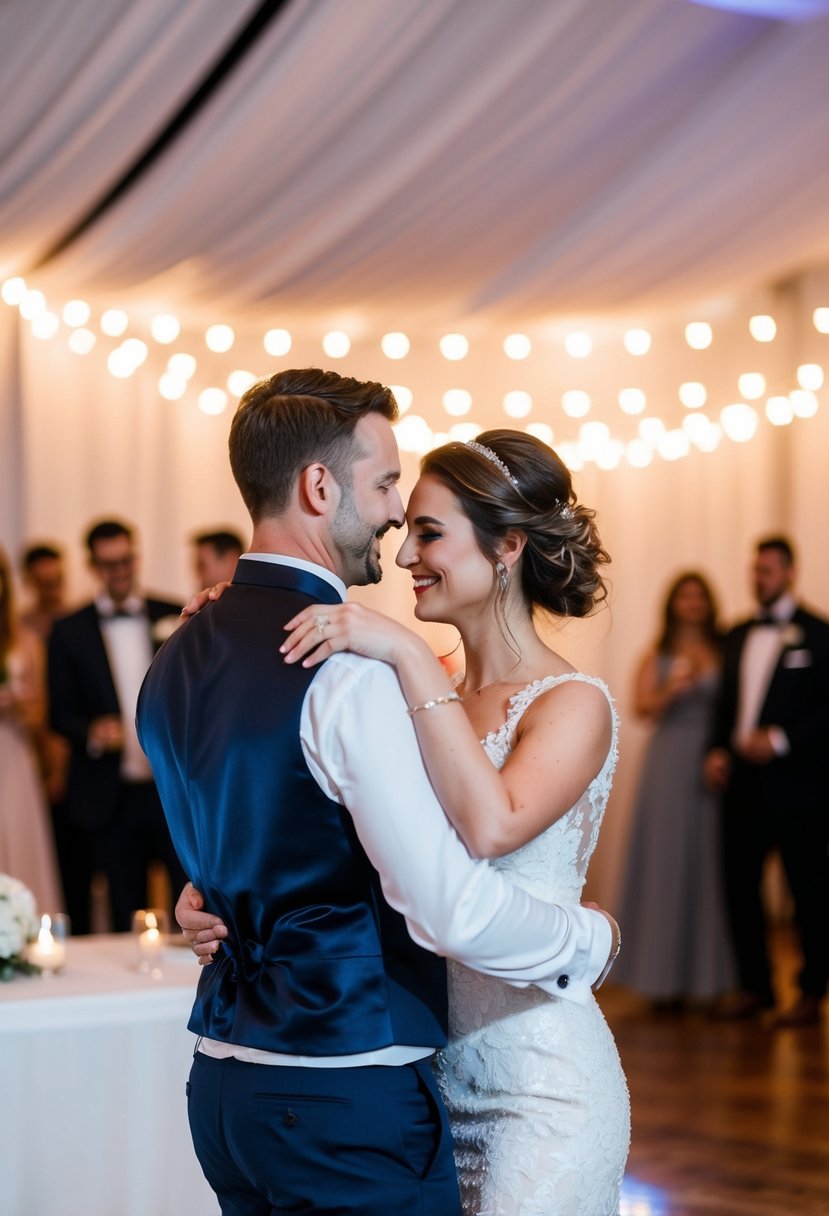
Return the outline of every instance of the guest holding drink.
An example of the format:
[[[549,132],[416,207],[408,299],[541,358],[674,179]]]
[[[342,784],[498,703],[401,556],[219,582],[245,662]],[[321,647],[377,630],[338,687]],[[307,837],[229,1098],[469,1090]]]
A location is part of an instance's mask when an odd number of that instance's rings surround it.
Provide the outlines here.
[[[677,577],[667,592],[660,635],[639,665],[635,682],[634,705],[637,715],[655,724],[642,766],[633,812],[630,846],[618,916],[626,931],[626,951],[615,967],[614,981],[629,986],[662,1009],[681,1008],[687,1002],[708,1002],[724,993],[734,980],[722,889],[717,803],[703,779],[703,759],[720,678],[721,642],[713,593],[704,576],[691,570]]]

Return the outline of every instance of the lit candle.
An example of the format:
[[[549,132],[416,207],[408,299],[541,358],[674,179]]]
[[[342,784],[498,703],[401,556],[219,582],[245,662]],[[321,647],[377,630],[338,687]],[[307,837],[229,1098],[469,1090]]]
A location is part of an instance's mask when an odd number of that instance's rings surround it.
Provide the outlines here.
[[[150,972],[154,974],[160,974],[161,955],[163,944],[163,936],[159,928],[157,917],[153,911],[146,911],[145,922],[146,928],[139,934],[139,969],[144,972]]]
[[[66,955],[66,947],[63,941],[57,939],[52,932],[52,921],[50,915],[42,915],[41,920],[41,927],[38,934],[37,940],[31,943],[27,951],[29,961],[39,967],[46,973],[53,973],[58,971],[64,966]]]

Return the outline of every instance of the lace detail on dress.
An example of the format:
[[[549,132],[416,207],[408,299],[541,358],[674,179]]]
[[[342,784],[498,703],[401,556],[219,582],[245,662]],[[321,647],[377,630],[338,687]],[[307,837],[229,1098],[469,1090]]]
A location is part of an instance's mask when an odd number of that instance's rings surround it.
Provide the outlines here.
[[[450,1043],[436,1061],[438,1081],[449,1110],[455,1142],[464,1216],[611,1216],[618,1211],[619,1195],[629,1141],[629,1105],[627,1089],[613,1038],[594,999],[584,1006],[554,998],[534,987],[518,988],[450,962]],[[506,723],[481,742],[493,763],[501,769],[511,750],[519,720],[534,699],[557,684],[578,679],[602,688],[612,713],[612,741],[604,765],[577,803],[538,838],[492,864],[509,873],[512,882],[551,902],[578,902],[609,794],[617,756],[618,718],[606,685],[598,678],[574,673],[536,681],[510,698]]]

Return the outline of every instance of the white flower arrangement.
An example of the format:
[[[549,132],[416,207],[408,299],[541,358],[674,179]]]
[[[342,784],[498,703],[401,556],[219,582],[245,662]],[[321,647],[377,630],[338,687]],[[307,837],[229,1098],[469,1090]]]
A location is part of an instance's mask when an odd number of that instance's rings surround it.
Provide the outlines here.
[[[10,981],[16,973],[33,974],[40,969],[28,962],[23,955],[23,947],[37,932],[38,925],[35,900],[31,891],[20,881],[8,875],[0,873],[0,981]]]

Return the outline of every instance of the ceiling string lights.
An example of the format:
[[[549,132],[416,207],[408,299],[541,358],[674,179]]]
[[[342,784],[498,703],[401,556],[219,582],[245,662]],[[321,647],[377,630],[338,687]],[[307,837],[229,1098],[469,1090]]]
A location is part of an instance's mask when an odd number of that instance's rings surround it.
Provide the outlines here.
[[[490,361],[484,382],[491,381],[492,361],[503,355],[505,368],[518,364],[498,398],[505,425],[518,425],[547,443],[555,441],[560,454],[575,470],[590,462],[609,470],[624,462],[635,468],[644,468],[656,458],[677,461],[693,450],[712,451],[725,438],[737,443],[749,443],[764,421],[775,429],[815,415],[825,380],[823,365],[804,361],[782,380],[750,365],[733,378],[732,400],[700,379],[679,377],[670,393],[643,388],[638,379],[647,384],[655,336],[644,327],[619,328],[598,355],[596,336],[584,329],[532,337],[522,332],[507,333],[494,352],[490,340],[484,353]],[[185,338],[179,318],[169,311],[139,318],[118,307],[107,307],[96,317],[90,303],[74,297],[56,308],[19,276],[7,279],[0,287],[3,302],[16,309],[39,341],[63,341],[74,355],[87,356],[103,342],[106,365],[113,378],[126,380],[151,363],[159,394],[165,401],[194,403],[207,415],[222,415],[256,379],[234,356],[213,384],[204,382],[219,357],[235,350],[238,336],[231,325],[216,322],[205,329],[199,341],[191,331]],[[405,383],[392,385],[402,416],[395,429],[402,449],[421,454],[447,438],[473,438],[483,428],[474,421],[475,394],[454,376],[442,393],[422,392],[432,423],[414,408],[415,391]],[[452,332],[430,339],[431,351],[402,331],[390,331],[359,342],[373,343],[386,359],[403,365],[416,346],[417,354],[467,367],[474,388],[474,349],[465,333]],[[592,381],[612,342],[620,359],[628,358],[629,370],[612,391],[596,389]],[[691,352],[706,352],[717,341],[713,325],[707,320],[693,319],[678,332]],[[316,340],[328,359],[346,359],[357,337],[343,328],[320,333]],[[299,339],[286,328],[270,328],[258,339],[270,358],[285,359]],[[749,317],[747,331],[758,345],[768,347],[778,336],[777,320],[765,312]],[[518,385],[532,374],[539,378],[539,364],[572,382],[566,388],[544,392]],[[816,307],[810,318],[816,334],[829,335],[829,307]],[[151,360],[152,348],[174,347],[158,372],[160,350]],[[493,390],[478,404],[492,413]],[[554,377],[541,371],[542,384]]]

